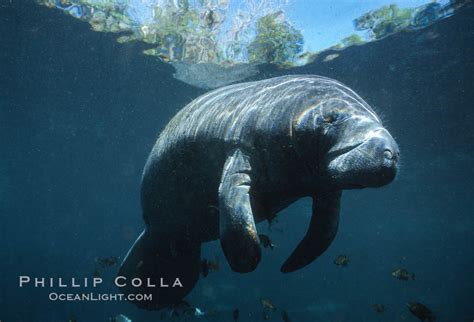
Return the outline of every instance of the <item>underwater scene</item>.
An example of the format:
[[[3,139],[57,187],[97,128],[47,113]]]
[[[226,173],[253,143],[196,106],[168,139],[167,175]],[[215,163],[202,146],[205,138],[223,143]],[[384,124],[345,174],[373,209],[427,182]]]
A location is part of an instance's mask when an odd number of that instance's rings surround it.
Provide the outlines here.
[[[0,5],[0,255],[0,322],[128,322],[183,321],[247,322],[266,321],[301,322],[331,321],[474,321],[474,126],[474,4],[469,0],[367,0],[363,1],[297,0],[1,0]]]

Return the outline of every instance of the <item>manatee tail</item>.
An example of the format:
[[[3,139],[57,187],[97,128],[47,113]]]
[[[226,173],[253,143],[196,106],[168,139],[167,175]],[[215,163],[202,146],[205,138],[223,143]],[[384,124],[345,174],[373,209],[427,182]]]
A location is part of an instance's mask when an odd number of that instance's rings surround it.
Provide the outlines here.
[[[146,228],[144,232],[140,235],[128,253],[119,270],[117,283],[122,293],[126,294],[128,300],[141,308],[151,310],[158,310],[180,302],[193,288],[199,277],[200,269],[199,263],[200,257],[200,244],[192,243],[185,240],[171,243],[169,239],[161,237],[151,228]],[[151,299],[138,300],[135,294],[151,295]],[[131,285],[134,278],[135,285]],[[138,282],[142,284],[137,286]],[[131,298],[133,295],[136,299]]]

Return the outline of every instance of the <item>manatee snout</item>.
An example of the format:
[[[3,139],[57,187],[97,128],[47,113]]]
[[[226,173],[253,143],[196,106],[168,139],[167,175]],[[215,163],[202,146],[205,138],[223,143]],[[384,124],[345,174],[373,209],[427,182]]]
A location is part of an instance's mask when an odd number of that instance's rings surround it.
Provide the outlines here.
[[[328,170],[330,177],[337,181],[338,185],[345,189],[369,187],[379,187],[387,184],[393,181],[397,173],[400,154],[398,146],[393,138],[385,128],[380,128],[368,131],[362,141],[351,149],[335,157],[329,161]]]
[[[398,167],[398,162],[400,154],[398,146],[395,141],[386,129],[382,128],[370,134],[370,138],[363,143],[360,148],[363,153],[368,156],[365,160],[367,169],[372,173],[367,176],[367,186],[376,187],[385,185],[393,181],[397,173]]]

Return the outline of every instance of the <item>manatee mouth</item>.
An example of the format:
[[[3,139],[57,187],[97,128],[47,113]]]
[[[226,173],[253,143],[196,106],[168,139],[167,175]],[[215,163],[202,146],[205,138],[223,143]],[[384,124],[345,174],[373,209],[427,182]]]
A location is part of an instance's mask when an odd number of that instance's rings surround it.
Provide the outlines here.
[[[356,149],[364,143],[366,142],[364,141],[360,142],[341,148],[334,151],[329,150],[329,152],[327,152],[326,159],[328,163],[329,163],[339,157],[352,151]],[[308,162],[306,165],[308,171],[311,175],[316,176],[318,175],[318,171],[313,168]]]
[[[366,141],[362,141],[339,149],[335,151],[332,151],[328,152],[327,159],[329,160],[333,160],[340,156],[341,156],[356,149],[364,143]]]

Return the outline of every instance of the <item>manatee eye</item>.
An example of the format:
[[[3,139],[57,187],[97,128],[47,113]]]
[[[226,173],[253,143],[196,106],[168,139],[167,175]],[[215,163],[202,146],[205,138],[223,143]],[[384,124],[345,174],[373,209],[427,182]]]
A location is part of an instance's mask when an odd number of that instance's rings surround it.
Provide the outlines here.
[[[338,120],[338,114],[336,113],[330,113],[326,115],[325,115],[323,119],[324,123],[331,124]]]
[[[326,115],[323,119],[324,123],[329,124],[337,124],[341,123],[346,120],[350,117],[347,113],[333,113]]]
[[[327,123],[332,123],[334,122],[336,118],[335,119],[334,115],[329,115],[325,117],[324,118],[324,122]]]

